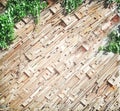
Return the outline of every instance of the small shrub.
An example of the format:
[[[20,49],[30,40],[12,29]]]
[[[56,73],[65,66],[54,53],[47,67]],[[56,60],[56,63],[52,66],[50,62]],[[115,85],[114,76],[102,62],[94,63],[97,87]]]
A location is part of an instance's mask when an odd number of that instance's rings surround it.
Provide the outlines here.
[[[120,35],[119,30],[115,30],[113,31],[108,35],[109,39],[108,44],[107,42],[106,46],[100,47],[99,50],[102,50],[106,52],[112,52],[116,54],[116,53],[119,54],[120,54]]]

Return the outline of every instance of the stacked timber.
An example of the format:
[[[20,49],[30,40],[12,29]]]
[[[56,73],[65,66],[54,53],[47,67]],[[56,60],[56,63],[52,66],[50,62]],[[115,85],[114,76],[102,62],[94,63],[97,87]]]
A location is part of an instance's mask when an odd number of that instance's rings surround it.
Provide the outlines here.
[[[65,111],[69,110],[76,111],[78,110],[83,111],[94,110],[92,111],[101,110],[115,110],[119,109],[119,82],[120,76],[118,73],[118,56],[111,53],[109,53],[106,55],[102,53],[103,52],[98,53],[98,49],[101,44],[106,42],[104,40],[108,33],[114,26],[114,25],[120,21],[115,22],[113,18],[117,16],[115,13],[115,9],[105,9],[99,4],[95,4],[94,2],[91,4],[85,4],[80,7],[76,12],[66,16],[63,15],[63,10],[59,3],[54,4],[48,9],[42,12],[41,17],[41,22],[35,30],[34,22],[30,18],[26,18],[16,24],[16,33],[17,37],[14,43],[8,51],[1,57],[0,64],[0,90],[1,96],[4,100],[3,103],[8,105],[10,108],[15,109],[19,111],[33,111],[37,110],[48,111]]]

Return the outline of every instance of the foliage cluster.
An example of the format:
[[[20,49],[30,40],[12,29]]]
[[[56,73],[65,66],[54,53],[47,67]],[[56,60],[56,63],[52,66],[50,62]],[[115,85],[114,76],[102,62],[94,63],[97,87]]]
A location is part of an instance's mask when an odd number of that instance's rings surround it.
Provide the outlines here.
[[[119,9],[120,1],[120,0],[104,0],[104,7],[106,8],[111,5],[111,4],[116,3],[118,7],[117,9]]]
[[[7,48],[9,44],[13,41],[14,37],[14,23],[12,18],[10,14],[10,11],[8,11],[5,13],[0,15],[0,30],[1,28],[0,35],[0,48]]]
[[[47,6],[46,2],[42,1],[41,3],[40,0],[8,0],[7,7],[6,5],[6,10],[10,10],[10,13],[13,18],[14,22],[18,22],[20,20],[24,17],[28,15],[32,15],[36,20],[39,16],[40,14],[40,11],[46,7]]]
[[[38,19],[40,15],[41,10],[44,9],[47,5],[45,1],[35,0],[8,0],[6,7],[6,9],[4,13],[0,14],[0,30],[1,28],[0,35],[0,48],[2,49],[6,49],[15,38],[14,35],[14,24],[19,21],[23,18],[29,15],[32,15],[33,16],[36,23],[38,22]]]
[[[63,6],[65,9],[66,13],[69,13],[74,10],[78,8],[80,4],[81,5],[83,2],[83,0],[63,0]]]
[[[102,50],[106,52],[111,52],[115,53],[120,54],[120,28],[119,30],[120,27],[118,29],[118,30],[115,30],[111,32],[108,36],[109,38],[108,42],[106,46],[100,47],[100,50]]]
[[[86,1],[87,0],[63,0],[63,3],[62,4],[64,8],[66,13],[69,13],[78,8],[82,3]],[[104,4],[105,9],[106,8],[110,6],[111,4],[116,3],[118,5],[118,9],[120,9],[120,5],[118,4],[120,4],[120,0],[96,0],[99,2],[103,2]],[[97,1],[95,0],[89,0],[89,4],[90,3],[93,1]]]

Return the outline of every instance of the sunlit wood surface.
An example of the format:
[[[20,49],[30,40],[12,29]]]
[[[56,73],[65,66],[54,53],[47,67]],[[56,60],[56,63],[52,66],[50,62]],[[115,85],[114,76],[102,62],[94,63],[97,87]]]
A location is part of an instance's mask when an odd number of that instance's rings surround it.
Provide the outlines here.
[[[98,47],[105,43],[106,37],[108,33],[119,21],[119,17],[115,13],[114,8],[108,9],[104,9],[101,4],[97,4],[94,2],[90,4],[84,4],[76,11],[71,14],[64,16],[62,6],[58,3],[53,5],[49,8],[42,12],[40,22],[36,27],[32,19],[26,18],[16,24],[16,34],[17,38],[7,51],[1,51],[0,58],[0,99],[2,99],[2,106],[8,105],[10,107],[9,111],[71,111],[108,111],[115,110],[119,109],[120,101],[120,88],[120,75],[118,72],[118,56],[111,53],[105,54],[102,52],[98,52]]]

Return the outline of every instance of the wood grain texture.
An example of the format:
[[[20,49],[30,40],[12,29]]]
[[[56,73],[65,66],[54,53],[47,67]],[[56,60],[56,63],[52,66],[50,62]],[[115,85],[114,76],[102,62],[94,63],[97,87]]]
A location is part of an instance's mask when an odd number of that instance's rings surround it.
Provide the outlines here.
[[[88,110],[97,111],[95,110],[103,111],[107,111],[116,110],[120,108],[119,104],[120,86],[119,79],[120,81],[120,75],[118,72],[118,56],[111,53],[106,55],[101,52],[98,53],[98,47],[105,43],[105,40],[104,40],[108,33],[119,21],[114,24],[113,17],[117,17],[113,9],[104,9],[100,5],[93,2],[92,4],[85,4],[81,6],[73,13],[65,16],[61,13],[63,13],[63,9],[61,8],[59,3],[54,4],[48,9],[42,12],[40,22],[35,30],[33,20],[27,18],[23,20],[16,24],[16,33],[17,37],[15,41],[8,51],[4,52],[1,52],[0,58],[0,96],[6,101],[0,104],[7,104],[16,111],[80,111],[90,111]]]

